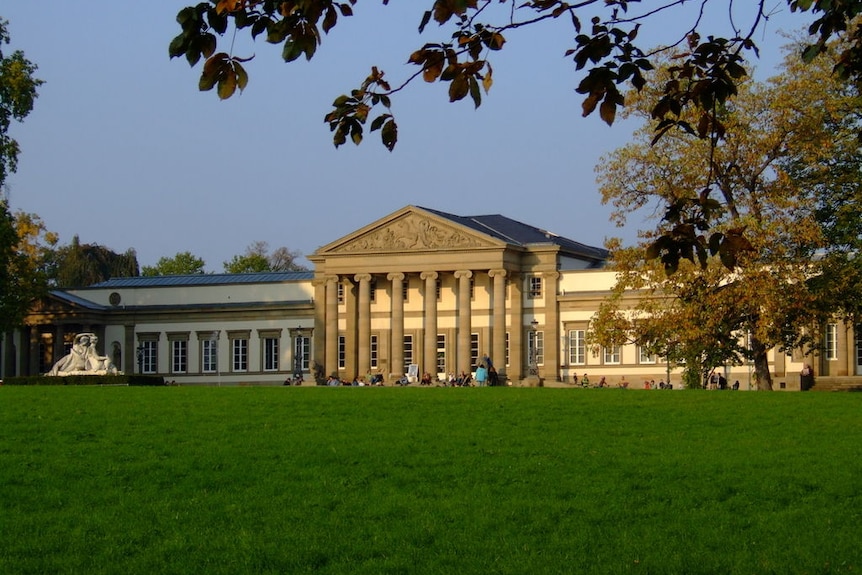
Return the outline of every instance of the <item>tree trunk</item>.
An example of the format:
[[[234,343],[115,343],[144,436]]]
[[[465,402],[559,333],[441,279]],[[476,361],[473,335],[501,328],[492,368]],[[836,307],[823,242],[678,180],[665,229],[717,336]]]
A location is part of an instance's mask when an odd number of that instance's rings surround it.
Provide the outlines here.
[[[754,357],[754,376],[757,390],[762,391],[771,391],[773,388],[771,375],[768,362],[768,348],[756,338],[752,337],[751,342],[751,347]]]

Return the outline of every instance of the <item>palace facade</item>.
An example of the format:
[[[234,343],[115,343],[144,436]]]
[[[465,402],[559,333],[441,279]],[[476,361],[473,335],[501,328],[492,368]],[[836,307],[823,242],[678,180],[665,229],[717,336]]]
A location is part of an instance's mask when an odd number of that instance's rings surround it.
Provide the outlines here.
[[[472,370],[488,355],[502,378],[512,384],[566,385],[587,374],[594,383],[603,375],[612,387],[623,381],[640,388],[645,380],[668,381],[679,387],[680,371],[669,369],[662,359],[632,345],[594,351],[585,341],[589,321],[614,284],[614,273],[604,269],[607,252],[500,215],[460,216],[409,205],[319,249],[309,256],[315,271],[299,272],[118,278],[85,288],[57,290],[35,304],[23,328],[2,339],[2,373],[7,376],[46,373],[55,361],[67,353],[75,333],[92,332],[100,338],[97,347],[123,372],[161,375],[179,384],[234,385],[242,384],[277,385],[302,373],[305,383],[333,372],[346,379],[380,373],[389,385],[413,370],[435,374],[441,379]],[[838,323],[827,328],[826,351],[815,366],[818,375],[850,376],[862,373],[862,345],[852,328]],[[769,358],[776,388],[798,389],[803,358],[772,353]],[[742,390],[752,385],[750,366],[737,366],[725,372],[729,382],[740,381]]]

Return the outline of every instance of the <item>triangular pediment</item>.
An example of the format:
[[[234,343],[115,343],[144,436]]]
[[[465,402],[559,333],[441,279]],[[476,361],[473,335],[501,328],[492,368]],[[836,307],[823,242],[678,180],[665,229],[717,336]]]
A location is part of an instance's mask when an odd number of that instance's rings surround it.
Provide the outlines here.
[[[418,208],[410,206],[351,234],[318,250],[315,254],[389,253],[393,252],[474,249],[501,246],[500,241]]]

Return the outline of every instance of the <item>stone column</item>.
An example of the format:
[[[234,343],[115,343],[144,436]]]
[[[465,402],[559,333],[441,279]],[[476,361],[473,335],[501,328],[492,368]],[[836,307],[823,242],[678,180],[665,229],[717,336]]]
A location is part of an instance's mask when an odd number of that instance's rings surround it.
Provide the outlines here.
[[[457,351],[456,364],[458,371],[463,370],[469,372],[472,370],[471,359],[471,341],[472,323],[470,289],[470,280],[473,275],[472,271],[466,270],[459,270],[454,273],[455,278],[459,279],[458,296],[458,319],[457,342]]]
[[[511,291],[511,324],[509,332],[509,373],[510,379],[523,379],[525,375],[524,362],[526,356],[525,351],[526,349],[523,338],[525,326],[529,324],[532,317],[525,321],[523,295],[523,277],[518,273],[512,273],[509,283]]]
[[[339,276],[336,275],[326,276],[325,313],[325,352],[324,361],[325,377],[338,372],[338,290]]]
[[[50,369],[58,361],[65,356],[65,348],[64,344],[65,338],[65,326],[61,325],[56,325],[54,328],[54,338],[52,348],[51,366],[47,367]]]
[[[561,337],[559,315],[559,301],[558,297],[560,272],[545,272],[543,275],[545,287],[544,325],[539,327],[544,333],[544,359],[543,366],[540,366],[540,374],[543,379],[554,381],[560,380],[560,357]]]
[[[353,282],[351,277],[342,277],[341,282],[343,286],[344,293],[345,321],[345,328],[342,333],[345,343],[345,352],[344,375],[351,380],[354,376],[358,374],[357,355],[357,328],[358,298],[357,287]]]
[[[355,275],[354,280],[359,284],[357,332],[357,344],[358,350],[357,375],[363,376],[369,372],[370,368],[370,339],[371,313],[370,288],[372,275],[365,273]]]
[[[506,373],[505,356],[506,312],[505,306],[506,300],[506,280],[507,270],[503,269],[489,270],[489,277],[493,278],[493,321],[492,326],[491,359],[502,383]]]
[[[11,377],[15,375],[16,357],[15,351],[14,332],[9,329],[6,333],[2,334],[3,340],[3,349],[2,372],[0,372],[0,378],[5,377]]]
[[[422,371],[436,369],[437,327],[437,310],[436,281],[438,277],[438,273],[433,271],[422,272],[420,276],[425,282],[424,299],[424,314],[425,318],[424,333],[424,356],[422,366]]]
[[[404,312],[403,283],[406,274],[398,272],[388,273],[387,279],[391,281],[391,301],[390,348],[390,364],[389,368],[390,374],[389,379],[400,378],[404,373]]]
[[[27,366],[28,364],[28,371],[25,375],[39,375],[39,346],[41,334],[35,327],[29,326],[27,328],[27,338],[29,342],[28,349],[29,349]]]

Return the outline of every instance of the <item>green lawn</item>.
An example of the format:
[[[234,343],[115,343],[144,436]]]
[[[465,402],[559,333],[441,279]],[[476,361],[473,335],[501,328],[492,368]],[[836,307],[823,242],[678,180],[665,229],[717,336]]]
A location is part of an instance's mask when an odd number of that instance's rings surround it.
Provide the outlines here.
[[[234,388],[18,387],[0,386],[0,574],[148,574],[201,573],[444,574],[703,573],[854,573],[862,569],[862,394],[480,388]]]

